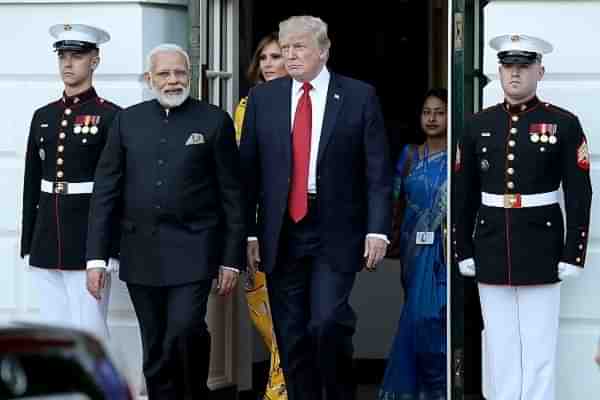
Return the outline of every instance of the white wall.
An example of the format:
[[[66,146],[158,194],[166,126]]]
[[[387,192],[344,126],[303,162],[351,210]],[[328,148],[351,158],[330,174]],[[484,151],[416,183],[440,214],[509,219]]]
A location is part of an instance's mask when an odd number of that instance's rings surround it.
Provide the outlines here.
[[[546,39],[554,45],[554,52],[545,56],[543,62],[546,68],[546,74],[539,87],[538,95],[541,99],[570,110],[579,117],[589,142],[592,155],[592,181],[594,192],[587,263],[585,271],[577,280],[564,282],[562,288],[557,391],[557,399],[596,399],[600,390],[600,373],[592,358],[600,333],[600,223],[599,201],[600,185],[600,114],[596,108],[600,99],[600,54],[598,47],[600,36],[600,1],[494,1],[486,6],[484,18],[484,70],[486,75],[493,80],[486,88],[484,94],[484,107],[501,101],[502,94],[497,74],[497,58],[494,51],[486,45],[491,38],[499,34],[516,33],[530,34]]]
[[[16,2],[0,1],[0,46],[3,55],[0,65],[0,191],[3,195],[0,199],[0,254],[4,260],[0,277],[0,322],[15,319],[37,319],[39,295],[30,284],[26,268],[18,256],[21,209],[21,198],[25,148],[30,120],[34,110],[60,97],[62,88],[57,72],[56,54],[52,50],[53,39],[48,33],[48,28],[55,23],[81,23],[99,26],[111,33],[112,40],[101,48],[101,64],[95,75],[95,86],[99,94],[122,106],[127,106],[143,100],[147,93],[142,78],[144,67],[144,56],[149,49],[162,42],[174,42],[186,47],[188,26],[187,2],[182,0],[152,1],[52,1]],[[132,383],[137,386],[141,379],[141,345],[136,320],[124,285],[115,278],[111,295],[109,322],[112,337],[111,344],[119,362],[123,364]]]

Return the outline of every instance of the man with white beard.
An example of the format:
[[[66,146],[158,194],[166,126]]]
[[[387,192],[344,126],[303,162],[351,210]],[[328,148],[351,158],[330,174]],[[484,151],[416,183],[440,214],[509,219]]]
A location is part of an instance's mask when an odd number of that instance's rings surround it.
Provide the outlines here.
[[[210,338],[205,321],[207,302],[213,278],[218,278],[217,287],[220,295],[228,295],[236,285],[239,271],[244,265],[245,236],[238,158],[233,122],[227,113],[207,103],[190,98],[190,63],[188,54],[177,45],[165,44],[157,47],[149,53],[145,77],[156,98],[125,109],[116,117],[97,168],[89,222],[87,250],[88,268],[106,268],[111,232],[110,214],[119,206],[123,211],[120,262],[120,278],[126,282],[140,325],[144,355],[144,369],[148,390],[149,400],[206,398],[209,391],[206,385],[209,367]]]

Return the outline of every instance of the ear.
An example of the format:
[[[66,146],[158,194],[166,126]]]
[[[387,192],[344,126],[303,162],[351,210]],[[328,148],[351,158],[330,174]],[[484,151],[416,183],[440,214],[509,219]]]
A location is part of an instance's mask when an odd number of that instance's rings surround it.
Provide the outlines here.
[[[538,81],[542,80],[545,74],[545,67],[541,65],[540,66],[538,76]]]
[[[96,56],[92,58],[91,65],[91,69],[94,70],[97,68],[100,63],[100,57],[98,56]]]
[[[319,56],[320,60],[324,61],[327,60],[329,51],[328,49],[323,49],[322,51],[321,49]]]
[[[151,87],[151,76],[150,72],[144,72],[144,79],[148,86]]]

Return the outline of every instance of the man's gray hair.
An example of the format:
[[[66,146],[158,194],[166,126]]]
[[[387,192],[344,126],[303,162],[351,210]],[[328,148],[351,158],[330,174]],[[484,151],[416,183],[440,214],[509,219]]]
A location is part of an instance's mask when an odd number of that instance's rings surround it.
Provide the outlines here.
[[[279,40],[281,41],[290,35],[296,34],[309,33],[314,37],[318,46],[321,50],[329,51],[331,44],[327,31],[328,28],[326,23],[318,17],[308,16],[293,16],[283,21],[279,25]]]
[[[191,67],[191,63],[190,58],[186,51],[182,47],[175,44],[168,43],[164,43],[157,46],[152,49],[148,54],[146,60],[145,72],[151,72],[153,65],[153,58],[157,53],[166,52],[175,52],[181,54],[185,58],[188,71]]]

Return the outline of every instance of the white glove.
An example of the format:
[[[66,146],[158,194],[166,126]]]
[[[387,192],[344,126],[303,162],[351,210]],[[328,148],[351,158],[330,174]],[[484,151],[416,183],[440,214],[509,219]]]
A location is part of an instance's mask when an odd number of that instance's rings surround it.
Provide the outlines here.
[[[461,275],[462,275],[466,277],[474,277],[476,274],[474,258],[469,258],[459,262],[459,268]]]
[[[108,273],[118,273],[119,271],[120,263],[119,259],[113,258],[109,258],[108,265],[106,271]]]
[[[30,255],[28,254],[27,253],[24,257],[24,262],[27,268],[31,268],[30,261]]]
[[[575,265],[570,264],[562,262],[559,262],[558,267],[558,277],[560,280],[564,280],[566,278],[576,278],[581,273],[582,269],[582,268]]]

